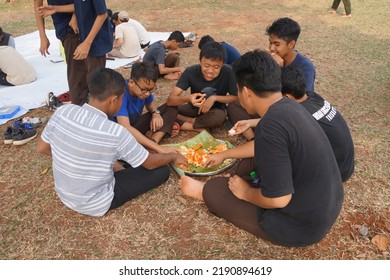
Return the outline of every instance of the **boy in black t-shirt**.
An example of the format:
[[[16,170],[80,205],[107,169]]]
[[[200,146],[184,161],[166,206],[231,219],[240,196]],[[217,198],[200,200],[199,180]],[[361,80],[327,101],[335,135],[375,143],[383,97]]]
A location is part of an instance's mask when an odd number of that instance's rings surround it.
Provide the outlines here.
[[[299,68],[293,66],[289,66],[282,69],[282,91],[283,95],[296,101],[305,107],[322,128],[328,138],[331,145],[337,161],[343,182],[345,182],[354,173],[354,148],[351,134],[347,124],[339,111],[327,101],[315,92],[305,92],[305,81],[303,73]]]
[[[181,130],[188,130],[201,131],[207,128],[217,127],[223,124],[226,119],[226,113],[225,111],[226,103],[230,103],[238,100],[237,93],[237,88],[233,72],[231,66],[224,64],[225,54],[224,50],[221,44],[213,41],[205,44],[202,48],[200,54],[200,63],[187,68],[181,76],[168,98],[167,103],[168,106],[178,106],[179,114],[177,119],[181,126]],[[182,96],[180,95],[189,88],[191,88],[191,94]]]
[[[238,95],[242,106],[251,114],[261,115],[261,120],[257,122],[254,140],[224,152],[211,155],[204,165],[209,166],[220,165],[226,158],[247,158],[254,157],[254,169],[238,168],[235,176],[213,178],[205,183],[186,176],[180,178],[180,188],[185,194],[204,201],[212,213],[255,235],[279,245],[290,246],[308,246],[322,240],[335,222],[341,210],[344,192],[339,170],[329,142],[324,132],[307,110],[294,101],[283,97],[281,91],[281,75],[280,68],[274,60],[267,52],[253,51],[243,55],[235,62],[233,68],[239,90]],[[254,171],[261,182],[255,187],[244,178]],[[242,121],[236,128],[239,133],[248,129],[249,125]]]

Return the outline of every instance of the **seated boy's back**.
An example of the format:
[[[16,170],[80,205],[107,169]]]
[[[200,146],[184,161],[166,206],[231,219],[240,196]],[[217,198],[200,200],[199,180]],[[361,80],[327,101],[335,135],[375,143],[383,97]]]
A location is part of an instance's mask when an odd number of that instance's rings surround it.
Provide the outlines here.
[[[354,147],[351,134],[347,124],[340,112],[331,104],[315,92],[306,92],[304,76],[301,70],[297,67],[291,65],[282,69],[282,94],[296,101],[306,108],[322,128],[330,142],[340,170],[342,180],[345,181],[354,173]]]
[[[53,160],[53,174],[55,182],[55,189],[62,202],[71,209],[81,213],[93,216],[101,216],[109,210],[114,194],[113,190],[115,182],[113,168],[116,159],[121,158],[136,168],[143,163],[148,156],[148,152],[120,125],[108,120],[106,115],[101,111],[85,103],[82,107],[75,105],[69,105],[61,106],[51,118],[42,135],[42,139],[51,145]]]
[[[122,76],[112,69],[103,68],[95,71],[92,75],[88,85],[91,90],[89,103],[81,107],[73,104],[61,106],[53,115],[44,130],[38,145],[38,151],[53,158],[52,166],[56,192],[64,205],[77,212],[93,216],[102,216],[110,209],[116,208],[135,197],[147,191],[160,185],[169,178],[169,169],[166,165],[174,160],[178,164],[186,164],[184,157],[179,153],[155,154],[149,154],[123,126],[109,120],[107,116],[112,116],[119,110],[122,101],[125,82]],[[125,162],[126,168],[120,164],[118,160]]]

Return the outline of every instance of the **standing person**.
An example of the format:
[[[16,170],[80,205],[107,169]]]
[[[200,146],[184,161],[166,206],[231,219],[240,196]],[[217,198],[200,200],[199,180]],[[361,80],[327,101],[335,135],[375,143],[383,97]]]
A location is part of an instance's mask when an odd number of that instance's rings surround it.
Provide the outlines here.
[[[235,81],[234,74],[230,65],[224,64],[225,54],[223,47],[220,43],[213,41],[203,45],[199,56],[199,64],[194,65],[187,68],[177,82],[176,85],[169,96],[167,102],[168,106],[178,106],[179,113],[177,118],[182,130],[188,130],[201,131],[207,128],[212,128],[220,126],[226,121],[226,104],[237,101],[237,87]],[[182,96],[180,95],[189,88],[191,88],[191,94]]]
[[[351,1],[349,0],[342,0],[344,7],[346,14],[341,17],[350,18],[352,17],[351,11],[352,13],[351,5]],[[337,9],[341,1],[341,0],[334,0],[331,9],[330,8],[329,13],[334,14],[336,14]]]
[[[0,26],[0,46],[10,46],[14,48],[15,50],[15,43],[14,38],[11,34],[4,32],[2,28]]]
[[[119,13],[114,13],[111,18],[112,21],[115,25],[115,39],[113,45],[113,49],[107,55],[120,58],[126,58],[139,57],[141,50],[138,34],[133,26],[128,25],[127,22],[128,19]]]
[[[139,195],[162,184],[168,179],[170,171],[167,164],[173,161],[177,164],[188,164],[183,156],[177,153],[161,154],[149,154],[124,127],[109,120],[106,116],[111,116],[119,110],[123,96],[125,81],[120,74],[111,69],[104,68],[95,70],[89,83],[90,93],[90,103],[81,107],[73,104],[65,105],[57,109],[44,129],[37,147],[38,151],[52,157],[52,166],[55,185],[55,191],[65,206],[79,213],[92,216],[103,216],[108,210],[116,208]],[[126,168],[121,165],[118,160],[127,161]]]
[[[33,66],[26,61],[23,56],[18,53],[15,49],[10,46],[0,46],[0,85],[13,86],[31,83],[36,79],[36,72]]]
[[[225,51],[225,63],[231,65],[232,65],[234,61],[240,57],[240,52],[233,46],[229,44],[224,41],[220,42],[220,44],[224,47]],[[204,35],[200,40],[198,44],[198,48],[201,49],[204,44],[210,41],[214,41],[214,39],[209,35]]]
[[[183,34],[179,31],[175,31],[170,34],[167,40],[163,41],[158,41],[149,46],[143,58],[143,61],[148,61],[153,63],[156,67],[160,76],[170,80],[177,80],[184,71],[184,68],[179,66],[180,64],[180,58],[178,53],[171,52],[178,49],[180,45],[185,39]],[[166,50],[171,51],[166,55]]]
[[[92,72],[97,69],[105,67],[106,59],[106,54],[112,49],[113,41],[112,31],[107,14],[107,10],[105,0],[73,0],[74,4],[68,5],[55,5],[43,6],[38,9],[41,16],[48,16],[57,13],[71,13],[75,12],[78,26],[79,36],[79,44],[72,55],[73,59],[78,60],[86,60],[76,72],[80,77],[78,86],[84,89],[77,94],[71,92],[71,99],[73,104],[82,105],[87,102],[88,95],[89,91],[87,82]]]
[[[339,170],[329,142],[321,128],[305,108],[294,101],[283,97],[281,91],[281,75],[280,68],[268,52],[252,51],[241,56],[233,66],[239,90],[238,94],[240,102],[250,114],[259,114],[261,118],[256,127],[254,140],[232,149],[210,156],[205,165],[210,166],[217,165],[227,158],[249,158],[254,156],[254,168],[239,168],[235,176],[212,178],[205,183],[183,175],[179,183],[181,189],[185,194],[204,201],[211,212],[233,224],[259,237],[279,245],[290,246],[308,246],[322,240],[335,222],[341,210],[344,192]],[[250,183],[245,179],[253,170],[257,175],[257,180]]]
[[[340,112],[326,100],[325,100],[318,94],[314,92],[305,92],[305,83],[303,73],[298,67],[289,66],[282,69],[282,94],[301,104],[302,106],[306,108],[313,117],[319,124],[325,133],[332,147],[341,175],[342,181],[345,182],[354,173],[354,147],[351,134],[347,124]]]
[[[307,91],[314,91],[314,85],[316,73],[314,65],[310,60],[295,49],[296,44],[301,31],[299,24],[295,21],[289,18],[281,18],[276,20],[266,29],[266,33],[269,37],[269,48],[270,52],[273,57],[282,68],[290,65],[299,67],[304,73],[306,85],[305,87]],[[227,111],[230,122],[234,124],[240,120],[260,117],[257,115],[251,116],[244,110],[238,102],[229,105]],[[253,129],[249,129],[242,135],[248,140],[252,139],[254,135]]]
[[[80,96],[83,92],[88,91],[87,83],[85,81],[85,76],[80,71],[80,69],[84,69],[85,60],[74,60],[73,55],[79,43],[78,28],[75,14],[71,12],[67,13],[55,13],[51,15],[53,22],[57,39],[59,39],[64,49],[65,57],[67,68],[67,79],[71,101],[73,96]],[[50,45],[50,42],[47,36],[45,26],[45,19],[39,11],[39,8],[43,6],[43,0],[34,0],[34,12],[40,39],[40,46],[39,50],[42,56],[50,55],[49,49]],[[47,5],[56,5],[60,6],[73,4],[73,0],[47,0]],[[50,104],[50,100],[55,98],[54,94],[49,97],[48,103]],[[52,100],[52,103],[57,103]]]
[[[145,61],[143,62],[137,62],[133,64],[130,78],[126,83],[125,92],[120,110],[115,115],[116,121],[127,129],[139,143],[145,147],[161,153],[167,153],[175,151],[172,147],[162,146],[158,144],[165,135],[173,135],[178,133],[178,130],[173,128],[177,114],[177,107],[168,107],[165,103],[159,107],[155,106],[153,93],[157,90],[156,82],[157,80],[157,71],[153,64]],[[148,112],[143,114],[144,107]]]

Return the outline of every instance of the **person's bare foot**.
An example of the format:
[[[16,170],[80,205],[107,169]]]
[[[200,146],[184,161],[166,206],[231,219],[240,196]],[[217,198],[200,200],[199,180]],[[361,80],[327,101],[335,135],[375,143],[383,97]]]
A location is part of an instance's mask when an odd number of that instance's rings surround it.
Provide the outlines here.
[[[336,10],[332,9],[331,9],[327,12],[331,14],[336,14]]]
[[[199,200],[203,201],[203,197],[202,194],[205,183],[184,175],[179,180],[179,187],[184,194]]]
[[[178,135],[178,134],[180,131],[180,127],[179,123],[176,122],[175,121],[172,129],[171,138],[173,138]]]
[[[168,80],[178,80],[180,78],[181,74],[181,72],[174,72],[172,73],[171,73],[164,75],[164,78]]]
[[[344,15],[341,17],[346,18],[352,18],[352,14],[347,14],[349,15]]]

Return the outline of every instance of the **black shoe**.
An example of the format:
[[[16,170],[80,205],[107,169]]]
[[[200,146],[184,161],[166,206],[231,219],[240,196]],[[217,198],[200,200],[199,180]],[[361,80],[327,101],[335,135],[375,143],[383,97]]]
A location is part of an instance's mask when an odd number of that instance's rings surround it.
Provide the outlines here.
[[[12,144],[13,142],[13,135],[15,132],[15,131],[14,127],[9,126],[8,128],[7,126],[6,132],[5,130],[3,134],[4,140],[4,144]]]
[[[22,145],[28,142],[36,137],[38,133],[37,133],[36,129],[35,129],[30,126],[22,124],[20,127],[18,127],[14,128],[14,131],[12,135],[13,143],[13,145]]]
[[[187,40],[183,42],[179,45],[179,48],[185,48],[192,47],[193,45],[193,41],[187,41]]]
[[[53,92],[49,92],[48,97],[47,95],[46,103],[50,110],[54,111],[58,108],[64,104],[55,96]]]

